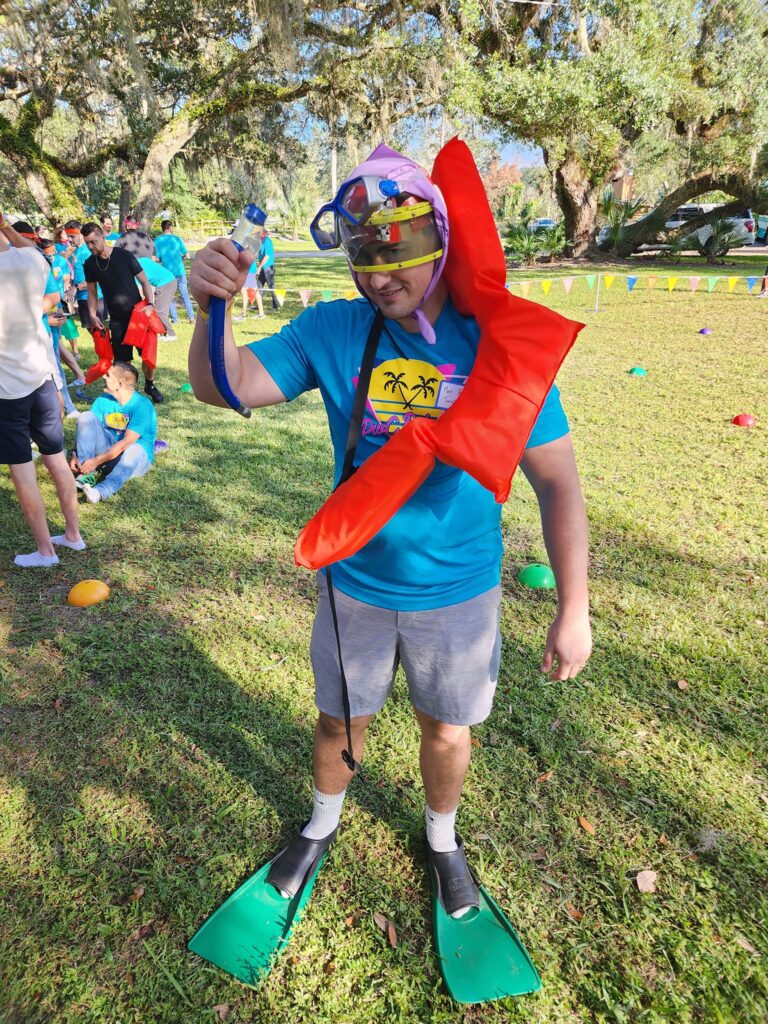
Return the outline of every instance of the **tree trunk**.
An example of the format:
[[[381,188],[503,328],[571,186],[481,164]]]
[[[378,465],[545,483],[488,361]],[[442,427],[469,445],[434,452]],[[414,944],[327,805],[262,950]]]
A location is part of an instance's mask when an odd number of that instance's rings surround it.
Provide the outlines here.
[[[141,175],[137,199],[135,205],[134,214],[144,229],[149,229],[155,217],[163,205],[163,176],[171,161],[195,134],[200,125],[200,120],[192,117],[186,110],[182,110],[169,121],[153,139]]]
[[[565,159],[555,167],[555,190],[558,202],[564,218],[565,235],[568,242],[568,253],[577,257],[585,255],[594,243],[599,196],[602,183],[594,184],[579,159],[573,154],[566,154]]]
[[[125,217],[131,210],[132,181],[130,173],[126,171],[126,173],[121,177],[120,182],[119,215],[118,221],[120,231],[124,230]]]
[[[71,182],[55,167],[46,154],[34,140],[34,135],[26,130],[20,131],[5,116],[0,115],[0,151],[23,177],[28,188],[40,211],[52,227],[70,218],[83,218],[83,208]]]

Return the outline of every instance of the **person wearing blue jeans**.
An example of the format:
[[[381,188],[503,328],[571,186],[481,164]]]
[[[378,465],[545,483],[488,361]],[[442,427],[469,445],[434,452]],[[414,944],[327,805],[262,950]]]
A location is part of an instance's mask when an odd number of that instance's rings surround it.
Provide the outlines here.
[[[69,464],[76,477],[76,483],[90,503],[94,503],[111,498],[129,479],[146,475],[154,461],[154,448],[157,432],[157,419],[153,404],[148,398],[136,392],[138,373],[130,364],[117,361],[112,366],[105,376],[105,394],[96,399],[90,411],[81,414],[78,420],[76,436],[76,451]]]
[[[173,221],[164,219],[161,224],[161,234],[155,238],[155,253],[161,264],[175,276],[178,289],[183,300],[189,321],[194,322],[194,313],[189,294],[186,273],[183,261],[188,252],[184,243],[180,236],[173,234]],[[172,323],[178,323],[178,314],[173,299],[170,305],[169,313]]]

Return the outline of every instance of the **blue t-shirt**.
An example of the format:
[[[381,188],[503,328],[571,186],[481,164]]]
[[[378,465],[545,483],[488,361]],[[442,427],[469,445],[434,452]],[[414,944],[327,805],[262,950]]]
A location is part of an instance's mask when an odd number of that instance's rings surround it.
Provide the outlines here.
[[[257,261],[259,264],[266,255],[266,260],[264,264],[264,268],[273,266],[275,261],[274,252],[274,246],[272,240],[268,235],[262,239],[258,252],[258,257]]]
[[[104,393],[93,402],[91,410],[100,420],[115,443],[122,439],[127,428],[140,435],[136,443],[142,447],[148,456],[150,463],[154,462],[154,446],[157,434],[157,418],[153,403],[148,398],[135,392],[123,406],[110,393]]]
[[[162,265],[149,257],[139,257],[138,261],[145,273],[150,284],[155,288],[160,288],[169,283],[175,282],[176,278],[171,272]]]
[[[44,295],[49,295],[57,292],[61,295],[64,289],[63,283],[60,284],[57,280],[52,267],[49,270],[44,292]],[[44,313],[42,318],[46,331],[52,338],[54,342],[54,352],[58,347],[60,328],[53,329],[48,321],[48,314]]]
[[[154,240],[156,254],[162,265],[172,273],[174,277],[185,276],[185,271],[182,257],[188,254],[185,244],[179,236],[169,233],[161,233]]]
[[[425,482],[371,541],[353,556],[333,566],[334,582],[342,591],[363,602],[390,609],[411,611],[445,607],[474,597],[499,584],[502,552],[501,507],[490,493],[465,472],[439,462]],[[406,332],[396,321],[388,321],[378,347],[355,462],[361,464],[385,443],[385,438],[415,416],[438,418],[458,397],[474,364],[480,333],[476,320],[461,316],[448,299],[435,325],[437,344],[429,346],[419,334]],[[309,307],[277,334],[249,346],[288,400],[318,387],[326,407],[335,458],[335,481],[340,477],[361,360],[373,317],[370,305],[362,298],[351,302],[340,300]],[[570,429],[554,384],[535,423],[527,447],[539,446],[567,434]]]
[[[85,261],[92,255],[86,244],[82,243],[75,251],[73,257],[74,261],[73,282],[76,287],[77,300],[83,300],[87,299],[87,285],[85,277],[84,266]],[[97,284],[97,299],[103,298],[103,294],[99,284]]]
[[[120,232],[113,231],[106,235],[105,236],[105,240],[109,242],[113,242],[117,240],[121,237]]]

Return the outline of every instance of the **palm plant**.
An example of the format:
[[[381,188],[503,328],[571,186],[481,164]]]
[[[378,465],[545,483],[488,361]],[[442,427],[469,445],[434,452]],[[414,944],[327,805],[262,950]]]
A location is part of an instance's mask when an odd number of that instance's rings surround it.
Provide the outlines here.
[[[696,232],[684,240],[684,244],[689,244],[705,257],[708,263],[715,263],[727,254],[728,250],[740,244],[740,236],[735,230],[731,221],[718,215],[715,210],[704,221],[702,228],[710,228],[709,232],[702,230]]]
[[[530,232],[527,227],[521,224],[514,224],[508,226],[503,237],[504,253],[514,261],[527,265],[535,263],[543,248],[541,235]]]

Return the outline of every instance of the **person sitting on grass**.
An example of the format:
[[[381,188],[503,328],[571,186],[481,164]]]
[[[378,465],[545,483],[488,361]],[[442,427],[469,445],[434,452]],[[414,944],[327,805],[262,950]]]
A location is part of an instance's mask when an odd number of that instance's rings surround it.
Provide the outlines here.
[[[145,475],[154,461],[154,446],[157,433],[157,417],[152,401],[136,392],[138,372],[131,364],[119,361],[114,363],[105,376],[105,393],[96,399],[90,410],[81,414],[77,424],[76,439],[76,451],[70,462],[70,467],[76,475],[76,484],[84,493],[88,502],[97,503],[114,495],[129,479]],[[97,483],[99,472],[103,478]]]

